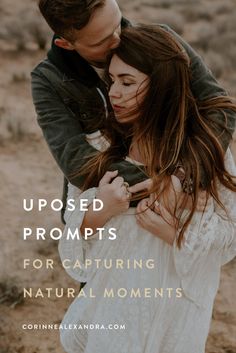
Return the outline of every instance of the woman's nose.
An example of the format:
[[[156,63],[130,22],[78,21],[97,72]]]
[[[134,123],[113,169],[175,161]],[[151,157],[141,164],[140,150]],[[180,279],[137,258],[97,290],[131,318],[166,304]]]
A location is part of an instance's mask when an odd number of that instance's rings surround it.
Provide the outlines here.
[[[114,99],[115,98],[120,98],[121,96],[121,92],[117,84],[115,83],[113,83],[110,88],[109,93],[109,97]]]

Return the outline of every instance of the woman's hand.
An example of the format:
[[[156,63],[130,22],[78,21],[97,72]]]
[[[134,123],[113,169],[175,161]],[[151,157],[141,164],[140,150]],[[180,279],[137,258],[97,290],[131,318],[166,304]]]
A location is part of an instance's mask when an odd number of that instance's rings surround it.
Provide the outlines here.
[[[122,177],[117,177],[118,171],[112,172],[106,172],[102,179],[100,181],[96,196],[96,198],[101,200],[103,203],[103,208],[99,211],[94,212],[90,204],[88,210],[85,214],[83,222],[80,228],[82,234],[84,234],[86,228],[91,228],[93,231],[93,233],[96,233],[97,228],[102,228],[112,217],[125,212],[129,208],[130,200],[131,193],[127,191],[127,185]]]
[[[156,201],[154,203],[154,207],[152,211],[149,207],[149,199],[147,198],[140,201],[138,205],[136,210],[137,212],[136,219],[139,226],[153,234],[155,236],[159,237],[170,245],[173,245],[176,235],[176,229],[173,218],[165,208]]]
[[[112,217],[125,212],[129,208],[130,200],[131,193],[127,189],[128,184],[125,183],[123,177],[117,177],[118,171],[113,171],[115,172],[107,171],[103,177],[100,181],[98,189],[96,196],[98,199],[102,200],[103,204],[103,211],[107,213],[108,217]]]

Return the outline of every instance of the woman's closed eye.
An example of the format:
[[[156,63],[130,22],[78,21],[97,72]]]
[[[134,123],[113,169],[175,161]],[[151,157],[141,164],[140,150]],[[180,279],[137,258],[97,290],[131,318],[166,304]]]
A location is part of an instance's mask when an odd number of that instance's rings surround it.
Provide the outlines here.
[[[128,87],[136,83],[132,82],[121,82],[121,85]],[[110,79],[110,86],[112,86],[115,82],[115,81]]]
[[[131,86],[132,85],[136,83],[133,82],[123,82],[122,84],[127,87]]]

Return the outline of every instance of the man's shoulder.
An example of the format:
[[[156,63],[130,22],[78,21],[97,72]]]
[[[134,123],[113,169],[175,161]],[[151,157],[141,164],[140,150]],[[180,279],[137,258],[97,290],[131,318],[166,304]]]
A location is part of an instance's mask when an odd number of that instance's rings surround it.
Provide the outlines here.
[[[60,76],[63,75],[62,73],[56,65],[51,62],[48,58],[45,58],[34,67],[32,71],[33,74],[45,75],[45,73],[49,71],[52,72],[56,73]]]

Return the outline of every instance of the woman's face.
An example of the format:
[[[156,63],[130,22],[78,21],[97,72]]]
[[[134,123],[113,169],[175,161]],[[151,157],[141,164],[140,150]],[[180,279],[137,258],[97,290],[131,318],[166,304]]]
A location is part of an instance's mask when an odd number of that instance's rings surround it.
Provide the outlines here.
[[[112,83],[109,91],[109,95],[110,99],[115,115],[116,119],[121,123],[127,123],[135,120],[135,118],[138,114],[132,111],[136,110],[138,106],[142,101],[145,95],[149,80],[148,76],[122,61],[117,55],[114,55],[111,60],[109,68],[109,75],[111,79]]]

